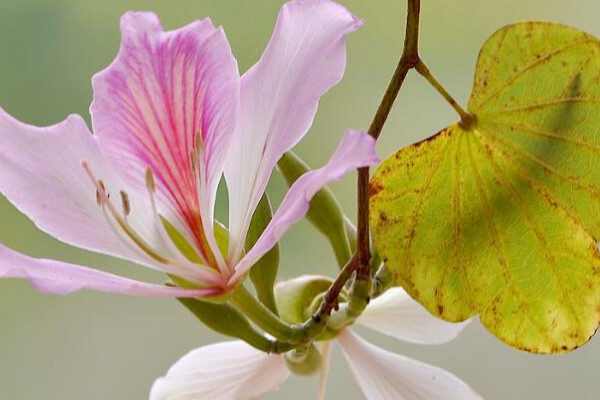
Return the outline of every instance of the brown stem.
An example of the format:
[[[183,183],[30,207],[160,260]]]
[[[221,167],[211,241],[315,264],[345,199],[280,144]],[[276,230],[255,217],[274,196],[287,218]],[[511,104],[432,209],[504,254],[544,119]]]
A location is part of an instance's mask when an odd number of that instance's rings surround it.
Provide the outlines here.
[[[335,281],[331,285],[325,294],[322,302],[317,312],[318,316],[328,316],[338,306],[337,302],[339,295],[345,284],[359,265],[359,261],[356,256],[351,258],[341,271]]]
[[[405,38],[404,43],[404,50],[375,115],[369,128],[368,133],[377,140],[380,134],[398,94],[409,71],[419,63],[419,55],[418,51],[419,31],[420,0],[408,0],[408,9]]]
[[[369,183],[369,167],[358,169],[358,192],[357,243],[355,255],[344,268],[338,277],[332,284],[325,296],[318,310],[313,317],[313,321],[322,321],[328,318],[332,310],[336,308],[339,294],[345,284],[356,270],[358,279],[370,279],[370,262],[369,201],[368,191]],[[407,12],[406,30],[403,51],[397,66],[370,126],[368,132],[373,138],[377,139],[381,132],[401,87],[409,71],[417,66],[419,62],[418,46],[419,32],[420,0],[407,0],[408,5]]]
[[[419,63],[418,43],[419,39],[420,0],[408,0],[406,29],[403,52],[398,64],[371,124],[368,133],[377,140],[387,119],[397,96],[410,69],[415,68]],[[356,255],[359,261],[358,277],[364,279],[370,276],[370,260],[369,205],[368,185],[369,181],[369,167],[358,169],[358,218]]]

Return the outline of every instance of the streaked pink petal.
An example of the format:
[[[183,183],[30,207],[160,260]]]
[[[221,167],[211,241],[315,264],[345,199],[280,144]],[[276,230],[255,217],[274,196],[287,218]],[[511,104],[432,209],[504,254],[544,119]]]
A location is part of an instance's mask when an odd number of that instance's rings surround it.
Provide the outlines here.
[[[344,329],[338,338],[345,356],[359,384],[368,400],[482,400],[481,396],[476,393],[464,382],[452,374],[440,368],[423,363],[379,348],[363,340],[349,329]]]
[[[117,293],[134,296],[155,297],[200,297],[218,294],[216,289],[184,289],[140,282],[93,269],[54,260],[33,258],[14,251],[0,244],[0,278],[18,278],[27,279],[39,292],[63,295],[69,294],[80,290],[87,289],[104,292]]]
[[[379,160],[375,152],[375,140],[364,132],[348,131],[344,136],[330,160],[324,167],[307,173],[300,177],[290,188],[272,219],[254,246],[236,266],[236,275],[230,280],[231,284],[245,274],[254,263],[273,247],[290,227],[305,216],[308,210],[311,198],[323,187],[331,181],[340,180],[348,172],[354,169],[378,163]]]
[[[253,348],[241,341],[230,341],[202,347],[192,351],[175,363],[168,372],[166,376],[157,380],[153,385],[150,396],[150,400],[252,400],[267,392],[277,390],[279,386],[290,374],[281,355],[267,354]]]
[[[212,234],[212,214],[216,189],[222,171],[225,155],[236,119],[239,96],[239,76],[236,63],[222,29],[216,29],[208,19],[194,22],[176,31],[164,32],[155,14],[128,12],[121,18],[122,39],[119,54],[109,67],[93,78],[94,96],[91,111],[94,129],[106,154],[131,183],[144,188],[146,167],[151,166],[156,176],[159,189],[158,197],[160,212],[195,240],[202,249],[206,250],[202,228],[203,223],[208,234]],[[199,180],[192,168],[190,155],[195,146],[200,147]],[[195,143],[198,133],[202,143]]]
[[[346,60],[345,37],[362,23],[343,6],[327,0],[311,0],[307,1],[292,1],[282,7],[271,39],[261,59],[242,77],[241,96],[241,121],[226,164],[225,171],[229,191],[230,211],[230,258],[234,259],[239,255],[252,214],[263,193],[276,162],[305,135],[312,123],[320,97],[343,77]]]
[[[403,288],[394,287],[370,302],[367,308],[356,322],[367,327],[408,342],[420,344],[441,344],[454,339],[469,325],[471,320],[458,323],[447,322],[430,314],[425,308],[409,296]]]
[[[95,187],[80,163],[84,158],[94,171],[104,182],[108,191],[118,198],[120,190],[127,189],[108,165],[100,151],[97,143],[80,116],[73,115],[57,125],[46,127],[36,127],[24,124],[13,118],[0,108],[0,191],[21,211],[25,214],[43,231],[67,243],[87,249],[106,253],[148,265],[153,265],[149,260],[132,250],[110,227],[96,201]],[[134,206],[130,221],[149,242],[158,242],[146,215],[150,211],[147,199],[129,190],[129,195]]]

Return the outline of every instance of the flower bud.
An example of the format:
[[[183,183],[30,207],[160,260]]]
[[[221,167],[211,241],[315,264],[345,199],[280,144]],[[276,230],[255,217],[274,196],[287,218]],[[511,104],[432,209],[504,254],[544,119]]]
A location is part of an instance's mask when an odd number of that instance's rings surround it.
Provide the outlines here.
[[[307,347],[293,350],[285,354],[286,365],[290,371],[297,375],[304,376],[308,376],[316,374],[321,369],[322,363],[322,357],[320,353],[316,348],[314,344],[311,344]]]
[[[275,289],[275,294],[280,315],[282,319],[291,324],[299,324],[308,320],[317,310],[322,300],[324,294],[329,288],[332,282],[331,278],[315,275],[306,275],[301,277],[282,282],[277,285]],[[337,336],[339,332],[328,328],[316,340],[328,340]],[[343,292],[340,296],[342,301],[346,295]]]

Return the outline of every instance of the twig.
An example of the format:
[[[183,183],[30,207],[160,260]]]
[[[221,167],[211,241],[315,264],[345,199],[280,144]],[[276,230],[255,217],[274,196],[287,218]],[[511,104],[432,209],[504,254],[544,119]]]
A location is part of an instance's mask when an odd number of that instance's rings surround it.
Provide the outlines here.
[[[368,191],[369,181],[369,167],[358,169],[358,179],[357,183],[358,189],[357,244],[355,254],[338,276],[326,293],[318,310],[306,324],[310,325],[311,320],[319,324],[324,320],[328,319],[332,311],[337,307],[338,297],[345,284],[356,271],[358,280],[370,279],[370,262],[369,201]],[[409,71],[417,66],[419,62],[418,46],[419,32],[420,0],[408,0],[406,30],[404,48],[402,55],[370,126],[368,131],[371,136],[377,139],[380,134],[398,94]]]

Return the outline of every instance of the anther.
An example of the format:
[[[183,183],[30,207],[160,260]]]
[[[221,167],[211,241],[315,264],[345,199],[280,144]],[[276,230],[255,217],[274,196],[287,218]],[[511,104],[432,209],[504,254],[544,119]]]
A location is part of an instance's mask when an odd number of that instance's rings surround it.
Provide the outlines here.
[[[190,159],[192,171],[197,172],[198,172],[198,158],[197,154],[195,150],[192,150],[190,153]]]
[[[128,216],[129,215],[131,211],[131,207],[128,195],[125,191],[121,190],[120,192],[122,205],[124,216]]]
[[[202,136],[200,132],[197,132],[195,136],[195,148],[197,155],[199,155],[203,154],[204,150],[204,142]]]
[[[151,168],[152,167],[147,167],[145,171],[145,175],[146,185],[149,190],[153,193],[156,192],[156,188],[154,176],[153,172]]]
[[[99,191],[100,190],[96,190],[96,199],[98,206],[102,206],[103,204],[103,200],[102,196]]]

